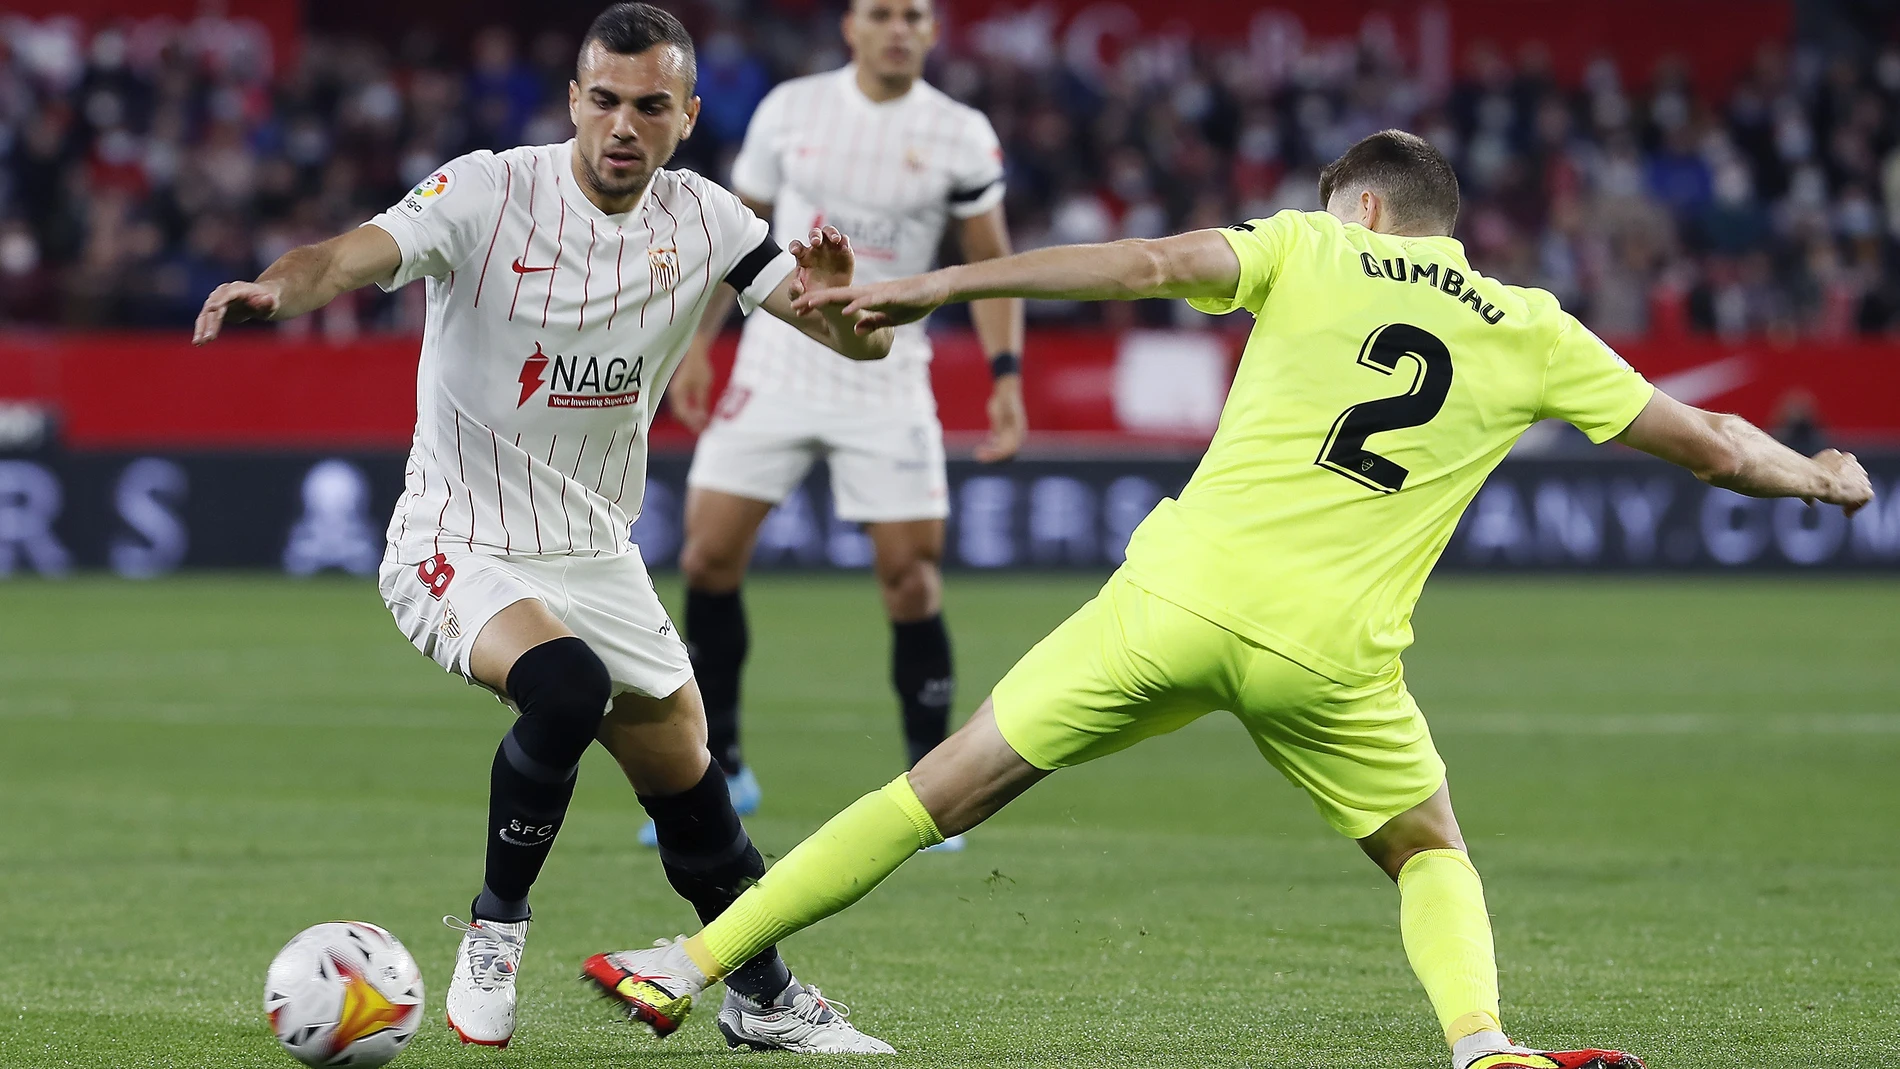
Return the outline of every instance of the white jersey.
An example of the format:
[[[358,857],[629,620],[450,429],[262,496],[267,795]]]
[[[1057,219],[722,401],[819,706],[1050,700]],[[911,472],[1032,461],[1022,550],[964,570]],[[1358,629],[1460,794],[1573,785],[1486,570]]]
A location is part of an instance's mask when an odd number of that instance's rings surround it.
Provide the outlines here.
[[[447,164],[371,223],[392,235],[402,252],[401,264],[388,290],[427,277],[427,314],[417,385],[417,424],[403,492],[388,530],[388,560],[412,565],[442,553],[615,555],[626,551],[644,491],[648,428],[664,385],[687,348],[712,287],[724,279],[738,289],[743,309],[750,313],[796,266],[760,221],[730,192],[692,172],[659,170],[639,202],[625,214],[605,215],[576,187],[571,142],[465,155]]]
[[[979,216],[1000,204],[1004,194],[1002,152],[988,118],[920,80],[903,98],[873,103],[857,86],[855,66],[839,70],[790,80],[772,90],[757,109],[732,169],[732,188],[747,198],[773,204],[773,227],[781,244],[806,237],[814,225],[832,224],[849,237],[856,255],[855,281],[866,284],[930,271],[949,219]],[[756,316],[745,326],[733,382],[756,392],[788,392],[845,406],[897,402],[932,404],[928,376],[930,345],[922,322],[897,328],[891,354],[883,361],[854,363],[779,321]]]

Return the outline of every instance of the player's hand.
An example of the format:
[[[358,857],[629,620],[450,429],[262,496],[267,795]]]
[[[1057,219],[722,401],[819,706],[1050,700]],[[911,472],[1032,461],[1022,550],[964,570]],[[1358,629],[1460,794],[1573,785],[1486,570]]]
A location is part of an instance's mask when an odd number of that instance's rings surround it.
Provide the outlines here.
[[[980,463],[994,463],[1009,459],[1019,451],[1026,437],[1027,425],[1026,411],[1023,400],[1020,375],[1011,373],[998,378],[994,384],[987,406],[990,428],[989,437],[975,448],[974,456]]]
[[[855,256],[847,237],[831,225],[813,229],[805,242],[794,240],[787,248],[799,266],[789,293],[795,298],[806,292],[850,285],[854,276]]]
[[[710,397],[714,376],[709,355],[699,349],[696,343],[676,370],[668,385],[667,397],[672,414],[690,430],[696,434],[704,430],[710,419]]]
[[[1873,500],[1874,492],[1869,475],[1853,454],[1833,449],[1824,449],[1811,459],[1823,469],[1827,476],[1826,486],[1821,493],[1808,500],[1812,503],[1816,500],[1840,506],[1847,515],[1851,516]]]
[[[938,278],[938,272],[873,284],[808,291],[793,301],[793,307],[802,313],[821,308],[842,306],[845,314],[858,316],[856,330],[862,335],[883,327],[891,327],[921,320],[947,300],[948,292]]]
[[[208,296],[194,325],[193,345],[203,345],[217,338],[225,324],[270,318],[279,307],[280,293],[274,283],[232,282],[221,285]]]

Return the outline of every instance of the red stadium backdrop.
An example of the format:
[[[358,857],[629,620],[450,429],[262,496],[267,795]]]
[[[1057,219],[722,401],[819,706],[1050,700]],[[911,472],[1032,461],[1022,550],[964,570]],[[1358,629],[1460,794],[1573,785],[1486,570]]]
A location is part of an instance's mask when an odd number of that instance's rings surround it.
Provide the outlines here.
[[[284,340],[265,332],[238,332],[208,349],[192,349],[185,334],[32,334],[15,331],[0,337],[0,400],[45,409],[68,449],[407,449],[413,427],[416,339],[384,337],[341,344]],[[1179,445],[1204,441],[1241,336],[1203,333],[1038,331],[1031,340],[1025,387],[1032,424],[1044,444]],[[1900,443],[1900,354],[1890,345],[1851,342],[1781,346],[1755,341],[1730,343],[1701,339],[1629,342],[1618,349],[1672,394],[1694,403],[1738,412],[1759,423],[1774,425],[1791,402],[1804,404],[1827,434],[1848,441]],[[952,434],[982,430],[989,374],[970,335],[942,333],[933,370],[943,423]],[[1141,400],[1162,390],[1179,391],[1182,368],[1196,370],[1205,387],[1180,405],[1177,419]],[[690,435],[668,417],[652,431],[656,446],[690,447]],[[733,340],[729,335],[717,354],[722,370],[730,362]]]
[[[960,43],[1003,48],[1053,35],[1070,63],[1086,67],[1090,56],[1111,59],[1126,43],[1173,35],[1245,40],[1262,64],[1276,72],[1304,50],[1325,55],[1328,40],[1347,46],[1367,38],[1378,39],[1415,64],[1427,87],[1445,84],[1475,45],[1490,45],[1512,55],[1535,43],[1547,53],[1559,81],[1574,84],[1591,60],[1614,52],[1625,78],[1645,82],[1657,63],[1668,58],[1690,59],[1694,79],[1705,92],[1726,88],[1765,42],[1787,40],[1794,6],[1786,0],[1607,0],[1452,0],[1436,3],[1371,0],[1202,0],[1187,4],[1157,0],[968,0],[948,6]]]
[[[1558,79],[1573,84],[1593,58],[1614,51],[1625,78],[1645,81],[1659,60],[1687,57],[1696,81],[1706,92],[1726,87],[1766,40],[1787,40],[1793,11],[1788,0],[1597,0],[1583,5],[1563,0],[1451,0],[1422,4],[1391,0],[1203,0],[1188,4],[1156,0],[962,0],[943,5],[954,44],[1011,51],[1059,49],[1068,61],[1086,67],[1091,57],[1112,60],[1127,42],[1194,36],[1245,40],[1262,64],[1277,71],[1303,50],[1324,55],[1328,40],[1345,44],[1369,37],[1384,41],[1417,67],[1427,86],[1443,85],[1476,45],[1492,45],[1512,55],[1534,43],[1546,51]],[[358,0],[6,0],[6,13],[38,18],[68,15],[92,27],[114,21],[161,18],[185,23],[206,14],[253,22],[268,32],[279,67],[293,58],[306,25],[329,31],[396,33],[418,27],[455,37],[495,22],[525,30],[550,26],[578,32],[605,0],[527,6],[511,0],[465,0],[455,5],[454,27],[444,27],[439,7]],[[795,13],[817,8],[811,0],[776,0],[776,6]]]

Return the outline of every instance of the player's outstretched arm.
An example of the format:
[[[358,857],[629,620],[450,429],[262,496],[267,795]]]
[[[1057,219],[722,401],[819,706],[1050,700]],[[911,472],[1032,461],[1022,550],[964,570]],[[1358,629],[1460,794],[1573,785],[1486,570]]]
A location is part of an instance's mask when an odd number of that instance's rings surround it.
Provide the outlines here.
[[[1216,230],[1203,230],[1161,239],[1132,239],[1102,244],[1051,247],[1001,258],[949,267],[925,274],[876,284],[811,290],[794,303],[801,311],[839,305],[848,314],[865,313],[857,322],[859,331],[913,322],[945,303],[1007,297],[1095,301],[1158,298],[1233,298],[1240,281],[1240,263],[1229,242]]]
[[[1852,454],[1828,448],[1809,459],[1781,444],[1740,416],[1710,412],[1681,403],[1657,389],[1646,407],[1616,440],[1692,471],[1697,477],[1710,484],[1754,497],[1796,497],[1839,505],[1850,515],[1872,500],[1873,490],[1867,473]]]
[[[795,307],[796,299],[810,290],[850,285],[856,261],[847,238],[833,226],[813,230],[808,242],[793,241],[787,249],[799,265],[759,306],[851,360],[874,360],[886,357],[893,341],[891,331],[878,325],[864,326],[864,315],[833,305],[803,309]]]
[[[209,295],[195,324],[193,342],[200,346],[217,338],[225,324],[257,319],[283,320],[323,307],[343,293],[369,284],[390,281],[401,264],[401,251],[394,238],[377,226],[364,226],[321,243],[290,249],[252,282],[231,282],[220,286]]]

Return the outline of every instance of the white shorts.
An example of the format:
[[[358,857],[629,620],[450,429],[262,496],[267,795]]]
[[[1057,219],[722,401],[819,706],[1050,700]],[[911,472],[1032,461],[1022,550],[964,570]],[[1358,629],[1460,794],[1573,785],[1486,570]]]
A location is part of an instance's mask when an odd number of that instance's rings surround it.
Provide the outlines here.
[[[902,405],[876,410],[813,406],[803,398],[782,394],[756,395],[742,386],[728,387],[712,422],[699,438],[687,480],[687,485],[778,504],[804,479],[814,460],[826,460],[837,518],[859,523],[944,519],[949,510],[942,428],[934,412],[920,406]]]
[[[399,628],[422,653],[473,683],[468,658],[479,632],[496,613],[519,600],[538,599],[602,659],[611,675],[615,695],[626,692],[657,698],[669,696],[693,677],[686,647],[663,607],[637,550],[614,556],[499,556],[471,553],[446,553],[412,566],[385,562],[379,572],[379,589]]]

